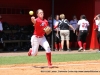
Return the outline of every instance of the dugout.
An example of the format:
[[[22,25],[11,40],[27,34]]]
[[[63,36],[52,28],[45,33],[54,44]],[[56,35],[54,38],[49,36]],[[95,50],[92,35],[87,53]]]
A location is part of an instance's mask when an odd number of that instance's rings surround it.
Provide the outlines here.
[[[89,20],[91,28],[90,26],[90,34],[88,35],[87,42],[87,48],[92,49],[98,48],[97,44],[96,35],[95,31],[93,30],[94,28],[94,23],[93,19],[96,14],[100,13],[100,0],[0,0],[0,15],[2,15],[3,19],[3,21],[13,25],[16,24],[23,25],[21,26],[32,24],[30,20],[30,17],[28,13],[29,10],[33,10],[35,11],[39,8],[43,9],[45,14],[45,18],[47,18],[51,15],[52,11],[52,1],[54,1],[54,14],[59,14],[63,13],[65,14],[67,19],[71,20],[72,16],[73,15],[75,14],[78,18],[78,20],[81,14],[85,14],[86,15],[88,20]]]

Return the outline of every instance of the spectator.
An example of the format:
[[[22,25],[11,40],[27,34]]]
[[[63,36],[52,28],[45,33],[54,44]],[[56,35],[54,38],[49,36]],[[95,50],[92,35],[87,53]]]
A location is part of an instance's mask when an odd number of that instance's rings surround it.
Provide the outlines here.
[[[72,26],[72,24],[71,26],[69,22],[66,18],[65,20],[65,15],[63,14],[60,15],[61,21],[59,23],[60,33],[61,39],[61,41],[62,51],[64,48],[63,49],[64,45],[64,40],[66,40],[67,50],[70,51],[71,49],[69,47],[70,34],[69,27],[73,29],[74,33],[75,31],[75,30]]]
[[[74,48],[77,48],[77,35],[72,31],[74,30],[70,29],[70,44],[73,48],[74,45]],[[78,21],[76,16],[73,16],[73,18],[70,22],[70,23],[73,27],[75,30],[76,32],[77,24]],[[74,38],[73,39],[73,37],[74,37]]]
[[[50,27],[52,28],[52,17],[50,17],[52,16],[48,17],[48,22]]]
[[[54,21],[54,30],[55,42],[55,51],[60,51],[61,49],[61,45],[60,32],[58,26],[58,24],[60,20],[59,19],[59,15],[56,15]]]
[[[94,18],[96,25],[96,26],[95,30],[99,31],[97,33],[97,37],[99,48],[98,52],[100,52],[100,14],[99,14]]]
[[[0,39],[1,43],[3,43],[2,34],[3,29],[2,22],[2,16],[0,16]]]

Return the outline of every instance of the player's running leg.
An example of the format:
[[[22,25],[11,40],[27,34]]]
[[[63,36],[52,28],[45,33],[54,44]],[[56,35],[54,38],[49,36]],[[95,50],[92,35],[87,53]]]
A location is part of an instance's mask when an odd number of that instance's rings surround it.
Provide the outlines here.
[[[78,50],[79,52],[83,49],[82,44],[82,37],[83,33],[84,32],[80,31],[78,37],[78,41],[79,49]]]
[[[28,56],[36,56],[38,52],[39,42],[40,39],[38,38],[34,35],[31,37],[31,43],[32,49],[31,47],[28,53]]]
[[[51,50],[48,42],[44,36],[42,40],[41,40],[40,44],[46,51],[46,55],[48,63],[48,67],[52,67],[51,58]]]
[[[85,52],[86,48],[86,40],[88,32],[86,31],[84,31],[84,35],[82,40],[83,42],[83,49]]]

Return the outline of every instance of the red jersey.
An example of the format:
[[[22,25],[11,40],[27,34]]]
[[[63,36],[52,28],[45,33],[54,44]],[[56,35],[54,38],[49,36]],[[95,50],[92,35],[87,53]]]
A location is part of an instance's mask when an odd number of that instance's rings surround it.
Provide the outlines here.
[[[36,18],[35,29],[34,31],[34,35],[40,36],[44,36],[45,33],[44,30],[45,27],[48,26],[48,21],[46,19],[42,20],[41,18]]]

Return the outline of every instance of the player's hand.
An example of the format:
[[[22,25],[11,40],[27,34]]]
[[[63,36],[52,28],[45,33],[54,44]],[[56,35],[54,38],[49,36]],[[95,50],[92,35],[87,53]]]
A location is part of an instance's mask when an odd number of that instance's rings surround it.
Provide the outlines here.
[[[76,34],[78,37],[78,32],[76,30]]]
[[[95,31],[97,31],[96,27],[94,30]]]
[[[57,32],[56,36],[59,38],[59,36]]]
[[[73,31],[75,34],[75,29]]]
[[[35,20],[35,17],[33,16],[32,15],[31,20]]]
[[[32,16],[31,19],[32,23],[34,23],[35,25],[36,21],[36,20],[34,16]]]

